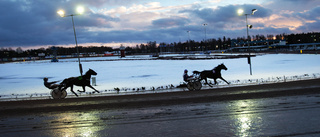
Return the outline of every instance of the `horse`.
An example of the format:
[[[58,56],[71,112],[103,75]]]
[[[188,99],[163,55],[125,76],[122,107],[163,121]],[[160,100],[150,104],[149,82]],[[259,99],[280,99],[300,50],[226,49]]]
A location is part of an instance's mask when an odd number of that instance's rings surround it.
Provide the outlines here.
[[[222,79],[221,72],[222,69],[227,70],[227,68],[223,63],[219,65],[218,66],[211,70],[205,70],[200,72],[198,71],[193,71],[194,74],[200,74],[199,78],[200,80],[200,81],[204,79],[205,79],[206,84],[207,84],[211,87],[213,86],[211,85],[207,82],[207,78],[211,78],[215,80],[214,81],[215,83],[213,84],[217,84],[217,83],[216,79],[219,78],[226,82],[227,84],[231,84],[228,82],[223,78]]]
[[[92,75],[97,75],[97,74],[94,70],[90,69],[84,74],[86,75],[76,77],[72,77],[64,79],[60,84],[59,86],[59,90],[62,91],[70,87],[71,87],[71,92],[73,92],[78,98],[78,96],[73,90],[73,85],[80,86],[82,86],[83,90],[83,91],[78,90],[78,92],[85,92],[85,87],[87,86],[99,93],[100,93],[100,92],[90,85],[91,74]]]

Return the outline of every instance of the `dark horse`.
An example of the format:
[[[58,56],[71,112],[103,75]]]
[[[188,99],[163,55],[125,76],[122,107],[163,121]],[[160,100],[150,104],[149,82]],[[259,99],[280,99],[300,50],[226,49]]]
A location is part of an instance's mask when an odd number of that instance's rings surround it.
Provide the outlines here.
[[[68,88],[69,87],[71,87],[71,91],[77,96],[78,96],[73,90],[73,85],[80,86],[82,86],[83,90],[84,91],[77,90],[80,92],[85,92],[85,87],[87,86],[91,88],[97,92],[99,93],[99,91],[92,87],[90,84],[91,75],[97,75],[97,74],[94,70],[90,69],[82,76],[75,77],[71,77],[63,80],[60,84],[59,89],[62,89],[59,91],[62,91]]]
[[[207,81],[207,78],[211,78],[215,80],[214,81],[215,83],[213,84],[217,84],[217,83],[216,79],[219,78],[226,82],[228,84],[230,83],[228,82],[223,78],[222,79],[221,72],[222,69],[227,70],[227,68],[223,63],[219,65],[218,66],[211,70],[205,70],[201,72],[197,71],[193,71],[194,74],[200,74],[200,81],[204,79],[205,79],[206,84],[207,84],[212,87]]]

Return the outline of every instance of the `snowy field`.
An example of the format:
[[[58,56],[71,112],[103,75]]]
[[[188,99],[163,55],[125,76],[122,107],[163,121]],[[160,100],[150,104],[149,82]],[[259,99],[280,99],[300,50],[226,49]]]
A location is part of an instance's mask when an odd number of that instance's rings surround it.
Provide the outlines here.
[[[253,76],[249,72],[249,66],[246,58],[230,59],[196,60],[153,60],[148,56],[130,56],[121,59],[118,57],[107,57],[85,58],[81,58],[84,73],[90,68],[94,70],[99,74],[96,76],[97,82],[97,86],[93,86],[100,91],[105,92],[114,92],[113,88],[129,89],[145,87],[148,91],[151,87],[165,87],[172,84],[176,86],[183,82],[182,77],[184,69],[188,69],[190,75],[194,69],[199,71],[212,69],[223,62],[229,70],[222,70],[222,76],[233,85],[245,84],[253,81],[257,83],[268,81],[275,81],[286,78],[286,79],[313,78],[320,77],[320,55],[298,54],[268,54],[266,55],[260,55],[252,58],[252,68]],[[0,96],[3,98],[15,96],[23,96],[48,95],[50,90],[44,87],[43,82],[43,77],[48,77],[50,81],[60,81],[66,78],[80,75],[78,65],[77,59],[61,59],[60,62],[53,63],[48,60],[44,61],[36,61],[0,64]],[[68,95],[73,95],[68,89]],[[81,88],[74,88],[75,91]],[[93,91],[87,88],[87,91]],[[222,86],[224,83],[220,83]]]

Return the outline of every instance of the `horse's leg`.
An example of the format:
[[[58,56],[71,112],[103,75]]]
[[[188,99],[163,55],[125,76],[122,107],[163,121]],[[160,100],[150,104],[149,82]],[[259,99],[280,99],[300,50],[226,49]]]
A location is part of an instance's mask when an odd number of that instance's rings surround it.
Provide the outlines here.
[[[60,87],[59,85],[59,89],[58,87],[59,91],[61,91],[65,90],[69,87],[67,86],[64,87],[62,86]],[[61,88],[62,88],[62,89],[61,90]]]
[[[85,86],[82,86],[83,90],[83,91],[78,90],[78,92],[85,92]]]
[[[215,77],[214,80],[215,83],[213,84],[217,85],[217,82]]]
[[[68,86],[63,87],[63,84],[60,84],[58,87],[59,91],[60,89],[61,91],[66,89],[67,87]],[[62,88],[62,89],[61,90],[61,88]]]
[[[73,92],[78,98],[78,96],[73,90],[73,85],[71,85],[71,92]]]
[[[225,80],[224,78],[220,77],[220,79],[222,79],[224,81],[229,85],[230,83]]]
[[[94,91],[100,93],[100,92],[90,85],[87,86],[91,88],[94,90],[96,90]]]
[[[205,80],[206,84],[210,86],[210,87],[214,87],[207,82],[207,78],[205,78]]]

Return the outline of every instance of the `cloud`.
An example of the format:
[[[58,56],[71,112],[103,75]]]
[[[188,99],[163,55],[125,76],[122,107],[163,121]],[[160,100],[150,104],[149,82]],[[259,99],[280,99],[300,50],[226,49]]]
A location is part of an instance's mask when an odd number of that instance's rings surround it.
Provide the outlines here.
[[[78,5],[85,5],[96,8],[102,8],[108,6],[106,7],[121,6],[128,6],[138,2],[147,2],[147,0],[57,0],[62,2],[59,2],[64,5],[68,5],[72,7],[74,7]]]
[[[320,12],[320,1],[312,0],[303,1],[289,0],[284,0],[280,1],[276,0],[266,1],[259,4],[243,4],[241,3],[215,0],[211,1],[198,1],[194,0],[186,1],[171,1],[167,0],[150,2],[146,0],[94,0],[31,0],[4,0],[0,2],[2,15],[0,17],[0,47],[48,46],[59,45],[71,45],[75,44],[71,17],[62,18],[55,13],[59,9],[64,9],[67,14],[74,14],[76,6],[81,5],[85,7],[86,13],[80,16],[74,16],[74,21],[79,45],[89,43],[140,43],[145,43],[149,41],[166,42],[168,43],[173,42],[184,41],[188,39],[188,35],[187,31],[190,31],[190,39],[198,41],[203,40],[205,35],[205,28],[207,38],[217,38],[225,36],[232,38],[246,36],[245,17],[237,15],[237,9],[242,8],[246,13],[250,14],[252,9],[259,9],[253,16],[248,16],[248,23],[254,26],[250,31],[251,35],[260,34],[298,33],[302,32],[319,31],[320,20],[319,16]],[[201,24],[207,23],[206,28]]]
[[[318,27],[320,24],[320,6],[315,6],[317,7],[310,8],[300,11],[287,11],[289,10],[283,11],[278,13],[278,15],[272,15],[278,17],[272,20],[271,20],[276,26],[273,27],[278,28],[289,28],[294,33],[311,32],[320,31],[319,27]],[[296,4],[300,4],[302,8],[305,4],[306,5],[310,4],[310,2],[315,2],[312,0],[308,0],[303,3],[300,1],[289,1],[289,0],[285,2],[292,2]]]
[[[5,14],[1,14],[0,29],[0,35],[4,37],[0,42],[1,46],[20,45],[46,44],[49,44],[43,40],[44,36],[53,31],[54,27],[50,27],[53,21],[54,15],[50,14],[50,12],[53,8],[49,2],[45,3],[49,5],[44,8],[40,5],[45,4],[39,1],[31,1],[25,2],[17,0],[17,2],[11,1],[0,1],[0,5],[2,5],[2,8],[0,8],[0,12]],[[38,39],[41,38],[43,39]]]
[[[182,17],[172,17],[168,18],[163,18],[156,20],[155,19],[152,23],[154,26],[155,27],[167,28],[167,27],[171,28],[169,27],[179,26],[183,26],[190,22],[189,19]]]
[[[63,1],[45,1],[31,0],[29,1],[17,0],[15,1],[0,1],[0,5],[2,5],[2,8],[0,8],[0,13],[8,13],[1,16],[0,29],[0,35],[2,36],[0,39],[0,46],[4,47],[13,46],[27,46],[46,45],[67,44],[74,43],[74,36],[73,34],[71,18],[62,18],[56,14],[56,10],[61,9],[60,5],[64,5],[66,12],[71,14],[73,9],[71,10],[68,5],[72,5],[72,3],[66,3]],[[109,16],[98,14],[91,13],[89,9],[87,15],[75,16],[74,18],[77,30],[77,31],[81,31],[81,29],[104,28],[111,28],[112,26],[107,22],[111,21],[116,22],[121,21],[117,18],[114,18]]]
[[[302,18],[308,20],[320,20],[320,6],[318,6],[309,10],[307,10],[303,12],[299,12],[292,15],[290,16],[296,16],[300,18]]]
[[[208,23],[212,25],[218,29],[226,29],[229,25],[230,27],[229,23],[239,23],[245,21],[243,18],[242,20],[238,14],[238,9],[243,9],[245,14],[251,14],[251,10],[254,9],[258,9],[258,13],[257,11],[254,16],[250,17],[251,18],[262,18],[267,17],[271,15],[271,10],[266,9],[258,5],[229,5],[227,6],[222,6],[215,8],[201,8],[197,9],[187,10],[180,11],[180,12],[185,13],[185,12],[190,14],[192,18],[198,18],[202,20],[202,22],[204,22]]]
[[[311,23],[307,23],[303,25],[302,25],[296,29],[297,31],[301,33],[302,32],[320,32],[320,27],[319,29],[320,23],[319,21],[316,22]]]

